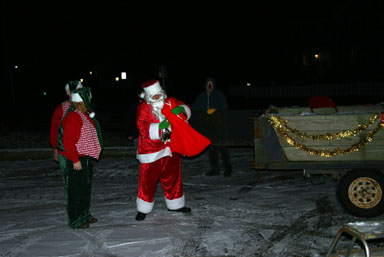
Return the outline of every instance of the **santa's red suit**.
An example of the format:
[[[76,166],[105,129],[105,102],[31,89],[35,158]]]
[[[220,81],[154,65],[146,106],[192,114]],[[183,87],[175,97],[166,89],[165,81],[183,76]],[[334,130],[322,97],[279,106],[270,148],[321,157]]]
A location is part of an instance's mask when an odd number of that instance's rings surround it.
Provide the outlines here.
[[[137,208],[139,212],[148,213],[152,210],[154,203],[154,197],[159,180],[165,195],[165,199],[168,209],[175,210],[182,208],[186,204],[182,187],[181,166],[181,161],[180,154],[172,151],[170,147],[170,139],[164,142],[161,140],[162,132],[159,128],[160,119],[155,116],[152,111],[152,106],[144,100],[138,107],[136,120],[139,131],[139,143],[138,147],[137,158],[140,162],[140,168],[139,185],[137,203]],[[189,119],[191,113],[190,108],[181,101],[174,98],[167,98],[164,105],[171,109],[178,106],[183,106],[188,118]]]
[[[57,149],[57,144],[58,130],[61,122],[65,114],[71,105],[69,101],[64,101],[56,107],[53,115],[51,120],[50,137],[50,143],[53,149]]]

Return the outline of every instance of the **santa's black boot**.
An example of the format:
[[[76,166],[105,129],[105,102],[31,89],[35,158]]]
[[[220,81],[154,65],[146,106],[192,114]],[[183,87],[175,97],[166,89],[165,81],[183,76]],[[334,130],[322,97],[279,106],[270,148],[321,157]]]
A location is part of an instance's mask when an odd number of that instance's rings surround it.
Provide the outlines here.
[[[172,211],[187,213],[190,213],[191,212],[191,208],[187,207],[183,207],[181,208],[173,210],[169,209],[167,210]]]
[[[146,214],[141,212],[138,212],[135,219],[138,221],[141,221],[145,219],[146,218]]]

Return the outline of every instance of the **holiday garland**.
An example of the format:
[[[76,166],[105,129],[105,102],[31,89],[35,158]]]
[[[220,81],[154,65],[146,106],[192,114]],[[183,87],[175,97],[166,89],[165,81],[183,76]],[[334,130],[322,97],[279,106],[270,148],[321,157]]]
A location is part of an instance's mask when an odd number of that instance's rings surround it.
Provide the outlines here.
[[[365,124],[358,125],[356,129],[351,130],[347,130],[335,133],[331,133],[314,135],[310,135],[291,128],[287,125],[288,121],[281,118],[277,116],[268,116],[269,122],[275,129],[286,141],[289,144],[312,155],[315,155],[323,157],[330,157],[359,151],[361,147],[365,146],[365,145],[373,140],[373,137],[384,125],[383,123],[379,122],[375,129],[368,133],[366,135],[360,142],[354,144],[350,147],[346,149],[337,148],[333,150],[317,150],[309,148],[302,144],[299,144],[298,142],[288,135],[288,131],[302,138],[308,138],[314,140],[337,140],[342,138],[346,138],[352,136],[356,136],[356,134],[361,132],[366,129],[376,121],[380,116],[376,114],[368,120]]]

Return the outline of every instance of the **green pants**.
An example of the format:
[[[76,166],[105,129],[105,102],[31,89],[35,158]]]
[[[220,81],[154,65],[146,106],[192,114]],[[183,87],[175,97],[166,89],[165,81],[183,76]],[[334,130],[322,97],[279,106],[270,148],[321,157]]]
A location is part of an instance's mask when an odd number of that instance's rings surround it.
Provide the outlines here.
[[[68,223],[69,227],[74,228],[78,228],[82,225],[88,223],[93,217],[89,211],[90,206],[91,190],[92,177],[93,171],[93,167],[92,158],[88,156],[80,157],[79,159],[81,162],[82,170],[74,170],[72,162],[64,156],[59,154],[59,163],[62,174],[64,186],[65,193],[66,207],[68,218]]]

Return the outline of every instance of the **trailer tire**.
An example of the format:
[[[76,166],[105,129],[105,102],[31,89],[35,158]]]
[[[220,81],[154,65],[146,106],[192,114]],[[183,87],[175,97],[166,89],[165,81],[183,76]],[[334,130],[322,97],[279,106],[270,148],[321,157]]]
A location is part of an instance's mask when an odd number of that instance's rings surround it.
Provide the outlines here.
[[[384,212],[384,176],[379,170],[351,170],[342,176],[338,183],[336,193],[341,205],[349,212],[353,215],[360,217],[374,217],[378,216]]]

